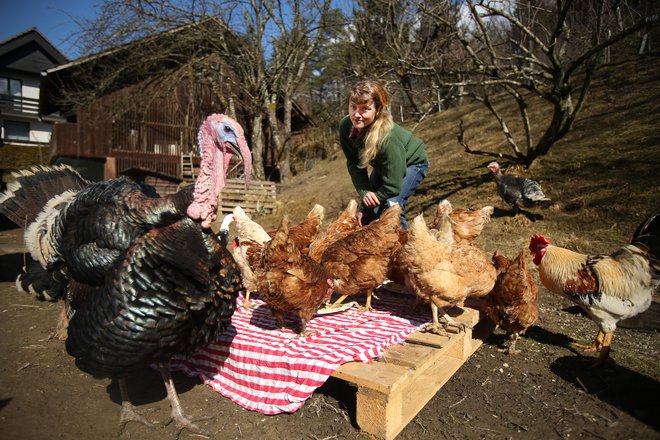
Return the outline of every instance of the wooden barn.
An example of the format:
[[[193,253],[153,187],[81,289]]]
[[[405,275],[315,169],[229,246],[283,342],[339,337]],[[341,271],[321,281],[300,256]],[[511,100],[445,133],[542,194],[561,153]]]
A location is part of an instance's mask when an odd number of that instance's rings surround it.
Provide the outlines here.
[[[218,55],[200,52],[200,47],[181,35],[187,28],[180,28],[102,53],[74,61],[45,71],[41,97],[41,113],[51,113],[57,109],[68,121],[54,126],[50,144],[50,163],[66,163],[74,165],[85,177],[95,180],[114,178],[123,175],[151,184],[162,194],[173,192],[182,182],[194,179],[199,159],[196,149],[197,133],[200,124],[210,113],[226,113],[234,117],[243,125],[249,141],[252,128],[248,124],[249,120],[240,104],[243,100],[234,72]],[[171,65],[160,60],[151,64],[135,58],[151,50],[173,50],[167,44],[176,45],[176,50],[183,54],[195,51],[194,57],[204,59],[204,63],[175,63]],[[295,130],[301,130],[314,123],[298,106],[294,106],[293,125]],[[104,71],[110,65],[115,71],[118,63],[126,66],[102,89],[95,82],[96,77],[108,78]],[[73,99],[67,94],[76,89],[78,96]],[[237,178],[241,167],[235,166],[236,174],[227,176]]]

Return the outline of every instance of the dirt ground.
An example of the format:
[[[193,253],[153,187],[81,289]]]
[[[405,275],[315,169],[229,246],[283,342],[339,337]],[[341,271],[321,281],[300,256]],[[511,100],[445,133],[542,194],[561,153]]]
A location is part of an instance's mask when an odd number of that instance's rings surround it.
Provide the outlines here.
[[[649,377],[636,371],[658,371],[660,343],[657,333],[618,329],[611,362],[601,369],[593,370],[585,367],[584,358],[567,345],[575,339],[591,338],[596,332],[595,325],[562,300],[541,290],[541,320],[519,344],[523,354],[511,356],[497,350],[506,341],[499,329],[490,337],[401,433],[397,439],[517,439],[521,438],[660,439],[660,384],[657,377]],[[59,313],[59,304],[38,302],[14,289],[13,281],[23,259],[21,229],[0,231],[0,315],[0,437],[5,440],[50,439],[107,439],[116,438],[120,405],[118,386],[110,380],[97,380],[79,371],[65,351],[63,341],[49,339]],[[198,422],[216,438],[254,439],[362,439],[370,436],[361,432],[355,421],[355,389],[345,382],[330,378],[297,413],[269,416],[246,410],[194,379],[176,373],[175,380],[184,410],[194,418],[213,417]],[[165,426],[170,409],[159,373],[146,368],[144,373],[128,382],[134,402],[149,420],[158,422],[153,429],[132,423],[122,438],[153,440],[167,438],[173,431],[172,426]],[[201,438],[184,431],[180,438]]]

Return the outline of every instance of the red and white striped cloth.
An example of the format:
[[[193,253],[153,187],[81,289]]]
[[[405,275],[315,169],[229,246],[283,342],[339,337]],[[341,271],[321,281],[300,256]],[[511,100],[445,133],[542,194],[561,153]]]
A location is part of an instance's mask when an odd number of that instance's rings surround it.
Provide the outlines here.
[[[339,313],[315,316],[306,327],[314,334],[301,339],[291,330],[281,331],[267,306],[260,299],[251,297],[250,301],[257,307],[251,310],[243,307],[243,296],[238,299],[238,308],[232,319],[232,325],[219,341],[215,342],[185,358],[172,361],[172,367],[192,376],[197,376],[205,383],[221,394],[248,409],[271,415],[298,410],[319,386],[342,364],[351,361],[369,362],[380,356],[388,346],[400,343],[430,320],[430,314],[424,306],[422,313],[411,313],[411,297],[404,298],[383,291],[372,302],[374,311],[359,312],[355,307]]]

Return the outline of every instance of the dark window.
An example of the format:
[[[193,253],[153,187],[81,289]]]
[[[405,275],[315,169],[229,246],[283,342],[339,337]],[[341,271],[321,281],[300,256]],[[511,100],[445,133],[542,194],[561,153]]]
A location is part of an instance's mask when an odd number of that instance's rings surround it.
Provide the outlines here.
[[[29,141],[29,136],[30,126],[28,122],[11,121],[5,120],[3,126],[4,124],[4,134],[3,138],[8,140]]]
[[[9,78],[4,77],[0,77],[0,94],[9,95],[18,97],[22,96],[22,81],[20,80]]]

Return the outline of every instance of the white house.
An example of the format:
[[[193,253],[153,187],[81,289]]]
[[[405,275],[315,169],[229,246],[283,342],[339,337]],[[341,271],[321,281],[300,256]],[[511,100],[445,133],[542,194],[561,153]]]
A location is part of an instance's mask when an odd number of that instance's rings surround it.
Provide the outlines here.
[[[50,115],[41,115],[39,109],[39,101],[42,72],[50,68],[66,63],[69,60],[34,27],[0,42],[0,148],[10,145],[31,146],[44,146],[48,144],[52,131],[52,123],[64,120],[56,114]]]

